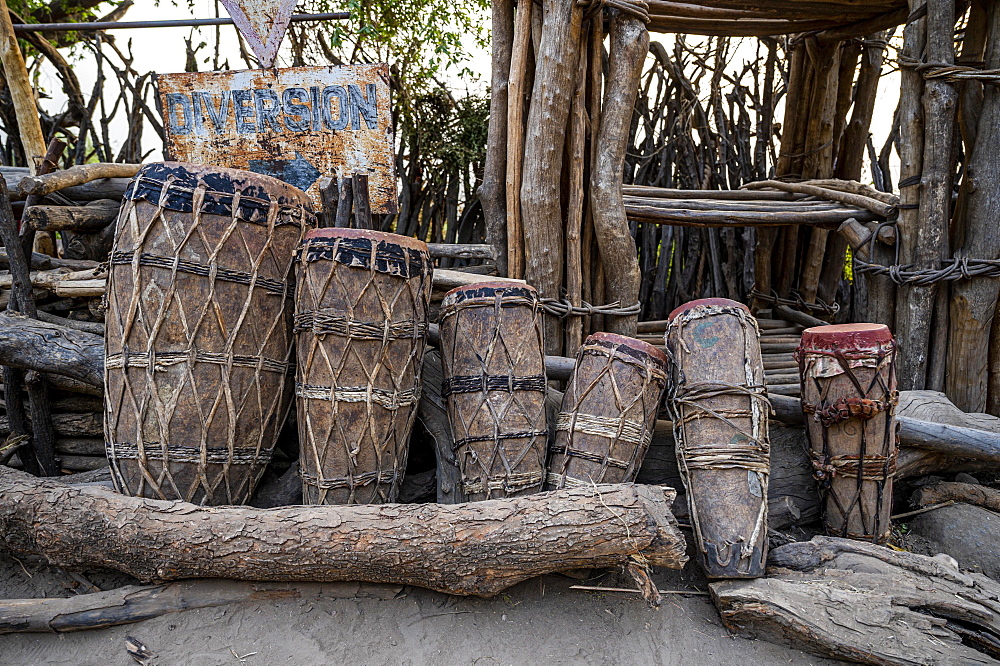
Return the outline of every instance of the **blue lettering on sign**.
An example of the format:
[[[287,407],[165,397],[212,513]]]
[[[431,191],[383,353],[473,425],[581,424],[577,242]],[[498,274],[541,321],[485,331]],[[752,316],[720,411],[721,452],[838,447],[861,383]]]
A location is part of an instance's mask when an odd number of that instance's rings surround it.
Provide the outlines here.
[[[310,94],[304,88],[294,87],[283,91],[282,98],[285,127],[294,132],[303,132],[309,129],[309,125],[311,118],[311,110],[309,105],[302,102],[307,102]]]
[[[191,100],[185,94],[175,93],[168,93],[166,96],[166,114],[168,119],[168,123],[173,133],[180,135],[190,134],[193,130],[193,109]],[[176,112],[179,107],[180,113]]]
[[[336,85],[324,88],[322,96],[321,110],[324,126],[328,129],[335,131],[339,131],[345,129],[349,122],[351,114],[348,93],[342,86]],[[338,100],[338,116],[335,120],[332,113],[331,102],[335,96]]]
[[[232,95],[236,121],[236,129],[239,134],[253,134],[257,132],[257,127],[254,121],[254,115],[253,96],[251,90],[233,90]]]
[[[367,100],[357,85],[351,84],[347,86],[351,99],[351,111],[352,129],[364,129],[360,126],[359,115],[363,118],[369,129],[375,129],[377,125],[376,85],[374,84],[367,84]]]
[[[165,93],[165,114],[171,133],[177,135],[219,133],[235,130],[240,134],[296,132],[353,131],[377,130],[379,115],[376,84],[362,86],[356,84],[302,87],[291,87],[279,91],[269,88],[228,90],[216,92],[196,91],[189,93]]]
[[[258,127],[257,125],[258,132],[264,133],[269,129],[280,132],[282,129],[278,119],[278,115],[282,108],[277,96],[273,90],[269,89],[257,89],[253,91]]]
[[[213,104],[213,96],[207,92],[201,91],[193,93],[193,98],[199,101],[199,105],[206,111],[214,129],[217,133],[225,130],[229,116],[229,111],[233,94],[228,90],[221,93],[218,108]]]

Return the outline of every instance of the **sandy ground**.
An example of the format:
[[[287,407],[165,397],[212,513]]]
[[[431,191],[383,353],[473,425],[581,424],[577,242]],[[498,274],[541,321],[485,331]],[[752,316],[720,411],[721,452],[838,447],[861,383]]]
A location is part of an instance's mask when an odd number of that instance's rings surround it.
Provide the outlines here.
[[[123,646],[127,635],[140,639],[156,656],[151,663],[165,665],[234,666],[340,664],[456,664],[485,666],[499,664],[708,664],[715,666],[758,664],[833,664],[791,648],[730,636],[707,597],[669,595],[661,608],[652,609],[637,595],[569,590],[570,585],[583,582],[605,586],[628,586],[628,581],[607,573],[600,580],[578,581],[561,576],[548,576],[526,582],[493,599],[460,598],[408,587],[359,586],[360,596],[311,602],[249,603],[174,613],[131,625],[60,635],[25,634],[0,636],[0,665],[48,664],[118,666],[134,664]],[[19,562],[0,554],[0,597],[9,598],[68,596],[69,575],[29,560]],[[705,589],[705,582],[690,565],[685,572],[656,572],[660,589]],[[105,590],[131,581],[117,574],[89,573],[89,580]]]

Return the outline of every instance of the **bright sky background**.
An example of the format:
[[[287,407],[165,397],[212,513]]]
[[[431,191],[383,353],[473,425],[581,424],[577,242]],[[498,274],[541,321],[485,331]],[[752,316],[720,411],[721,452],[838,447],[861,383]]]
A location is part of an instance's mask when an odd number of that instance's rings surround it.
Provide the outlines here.
[[[116,37],[123,51],[128,40],[132,40],[135,59],[134,67],[138,72],[153,71],[160,73],[182,72],[185,65],[184,39],[193,33],[199,37],[194,42],[204,41],[214,43],[215,27],[197,28],[164,28],[108,31]],[[138,0],[125,16],[123,21],[162,20],[189,18],[211,18],[215,16],[214,3],[210,0],[195,0],[193,10],[187,9],[186,2],[177,7],[165,0],[158,6],[151,0]],[[872,127],[875,146],[880,149],[891,128],[892,117],[898,98],[899,84],[898,73],[884,76],[880,85],[877,109]],[[456,73],[448,73],[443,78],[448,85],[461,91],[484,93],[489,83],[490,57],[488,50],[481,50],[469,45],[474,57],[468,67],[479,75],[476,81],[461,80]],[[239,55],[235,26],[221,26],[223,60],[228,57],[231,68],[238,69],[246,67]],[[92,56],[72,61],[86,96],[89,97],[96,78],[96,69]],[[50,69],[43,69],[40,81],[47,92],[57,100],[63,97],[58,80]],[[745,61],[756,56],[754,41],[747,39],[743,48],[737,49],[732,59],[734,70]],[[200,61],[212,55],[212,50],[207,46],[199,52],[199,70],[207,71],[211,66]],[[291,62],[286,48],[279,52],[278,66],[286,66]],[[671,36],[653,34],[651,39],[669,42]],[[146,141],[148,146],[155,133],[149,130]],[[154,160],[162,157],[158,149],[149,159]],[[776,119],[781,119],[784,109],[779,107]],[[487,22],[490,18],[484,13],[482,20]],[[865,179],[869,178],[866,166]]]

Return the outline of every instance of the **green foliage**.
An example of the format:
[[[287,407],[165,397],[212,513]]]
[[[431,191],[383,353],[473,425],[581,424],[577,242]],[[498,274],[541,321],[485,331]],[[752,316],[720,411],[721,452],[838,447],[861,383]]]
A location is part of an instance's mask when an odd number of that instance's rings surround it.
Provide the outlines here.
[[[411,155],[417,155],[426,175],[459,173],[465,169],[482,161],[486,150],[489,109],[489,98],[471,95],[455,100],[444,90],[439,88],[416,98],[411,119],[404,119],[402,134],[410,142]]]
[[[437,79],[445,70],[458,73],[460,77],[470,78],[474,75],[468,67],[472,48],[487,48],[489,40],[488,0],[308,0],[299,6],[299,11],[310,12],[348,11],[352,15],[350,21],[334,21],[307,26],[294,26],[293,50],[300,50],[296,57],[306,63],[332,62],[338,64],[385,62],[391,64],[400,109],[404,116],[415,107],[416,99],[438,85]]]

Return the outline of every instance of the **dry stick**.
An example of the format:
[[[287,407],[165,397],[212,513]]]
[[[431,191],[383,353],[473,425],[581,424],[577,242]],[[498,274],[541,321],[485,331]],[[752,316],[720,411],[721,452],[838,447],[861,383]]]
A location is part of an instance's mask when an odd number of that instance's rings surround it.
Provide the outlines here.
[[[20,138],[28,168],[33,175],[39,167],[34,160],[45,154],[46,146],[41,126],[33,89],[26,66],[15,36],[6,0],[0,0],[0,55],[8,89],[14,108]]]
[[[563,160],[567,124],[574,87],[574,81],[582,24],[582,8],[573,0],[543,0],[542,31],[540,50],[536,55],[535,76],[524,139],[523,175],[520,190],[521,213],[524,223],[525,279],[536,288],[542,297],[559,298],[562,286],[564,249],[561,192]],[[547,314],[543,319],[545,347],[549,353],[557,353],[562,349],[561,320]]]
[[[839,64],[842,50],[838,44],[819,45],[814,38],[807,38],[806,43],[815,71],[816,82],[812,90],[811,105],[812,111],[809,121],[805,145],[807,153],[803,166],[803,176],[807,178],[825,178],[833,175],[833,150],[835,117],[839,76]],[[803,300],[809,303],[815,302],[830,230],[816,228],[812,230],[800,280],[799,291]]]
[[[580,32],[579,61],[576,76],[576,86],[573,94],[570,118],[568,146],[569,170],[569,197],[566,227],[566,299],[575,306],[581,305],[583,272],[581,234],[583,221],[585,149],[586,145],[586,102],[585,98],[589,57],[587,46],[590,40],[589,24]],[[570,356],[575,355],[583,340],[583,321],[579,316],[567,321],[565,353]]]
[[[322,210],[318,217],[319,227],[324,228],[336,227],[336,218],[339,199],[339,190],[338,177],[333,175],[325,185],[320,187],[320,194]]]
[[[641,280],[635,244],[629,232],[621,190],[621,183],[628,132],[644,59],[648,51],[649,37],[645,26],[637,19],[613,10],[610,28],[609,73],[605,93],[599,132],[595,141],[598,147],[591,180],[591,195],[595,233],[606,277],[607,300],[629,305],[637,300]],[[638,317],[608,317],[604,325],[609,332],[634,335]]]
[[[494,248],[498,274],[508,276],[507,253],[507,218],[506,183],[508,127],[507,120],[509,101],[508,93],[511,68],[513,40],[514,0],[495,0],[492,4],[492,58],[490,111],[487,146],[479,195],[483,210],[486,242]]]
[[[507,118],[506,167],[505,171],[506,197],[506,234],[507,276],[521,279],[524,275],[524,254],[520,196],[522,173],[524,137],[525,78],[531,41],[531,16],[533,11],[533,2],[518,2],[512,44],[512,53],[510,61]]]
[[[31,296],[32,290],[27,262],[20,250],[20,243],[13,214],[9,205],[6,182],[0,179],[0,238],[8,249],[8,255],[13,282],[7,308],[17,311],[23,307],[28,309],[30,314],[34,314],[34,302]],[[40,474],[41,470],[30,434],[26,413],[20,400],[14,400],[6,407],[10,432],[16,438],[25,437],[27,453],[19,454],[25,470],[34,475]],[[20,395],[24,380],[23,371],[5,364],[2,369],[5,396]]]
[[[107,178],[133,178],[142,166],[142,164],[94,163],[74,166],[68,169],[44,175],[27,176],[20,181],[17,189],[20,194],[44,196],[65,188],[77,186],[97,180]]]
[[[603,73],[603,18],[599,19],[595,17],[590,22],[588,63],[587,102],[589,121],[587,130],[590,146],[588,157],[589,172],[593,172],[598,150],[596,138],[601,116]],[[592,193],[588,187],[583,224],[581,250],[582,261],[587,262],[590,267],[599,268],[598,252],[595,246]],[[582,299],[587,302],[598,303],[603,301],[603,292],[601,300],[596,298],[598,289],[597,280],[602,279],[600,270],[592,269],[583,272],[583,290]],[[583,335],[600,330],[599,317],[588,317],[583,320]]]
[[[13,396],[19,392],[20,380],[24,379],[28,400],[32,433],[26,456],[23,452],[20,456],[28,471],[34,470],[34,462],[28,463],[25,459],[33,456],[37,460],[38,472],[45,476],[53,476],[59,473],[55,457],[55,438],[49,405],[48,387],[38,372],[21,373],[17,370],[4,368],[4,384]],[[28,259],[33,249],[35,232],[30,225],[23,223],[18,244],[12,245],[14,257],[11,261],[12,273],[15,260],[27,273]],[[43,175],[55,169],[60,155],[67,145],[55,137],[50,143],[41,162],[37,166],[37,173]],[[12,298],[8,304],[8,310],[16,311],[33,318],[37,317],[37,312],[30,288],[27,292],[22,291],[17,299]],[[12,215],[5,181],[1,188],[0,215]],[[39,196],[28,196],[25,207],[39,203]],[[11,423],[15,424],[16,418],[11,413]],[[22,411],[19,404],[14,411]]]
[[[354,228],[372,230],[373,226],[369,194],[369,182],[368,175],[364,173],[359,173],[353,175],[354,185]]]
[[[899,182],[900,198],[900,212],[898,224],[900,232],[899,259],[902,264],[912,264],[916,259],[916,242],[918,230],[922,172],[924,153],[924,122],[921,98],[924,88],[924,78],[914,68],[902,68],[900,75],[901,84],[898,114],[900,123],[898,145],[900,164]],[[921,389],[925,386],[927,353],[926,339],[922,348],[909,348],[909,337],[913,316],[911,312],[910,294],[915,288],[902,284],[897,290],[893,330],[897,340],[902,343],[897,360],[897,376],[900,390]],[[919,59],[924,51],[927,29],[927,19],[922,17],[906,24],[900,59]],[[918,11],[926,6],[926,0],[910,0],[911,11]]]
[[[348,228],[350,225],[351,214],[353,202],[353,178],[349,176],[339,180],[338,190],[339,194],[337,202],[335,222],[334,226],[338,228]]]
[[[883,218],[887,218],[893,215],[896,209],[895,205],[887,204],[870,197],[850,192],[845,192],[818,186],[811,182],[793,183],[771,180],[750,183],[743,185],[745,189],[771,188],[814,196],[867,210]]]
[[[792,46],[788,89],[785,105],[785,112],[779,153],[776,166],[776,176],[801,175],[808,115],[806,110],[809,106],[810,94],[813,84],[812,70],[804,44],[800,42]],[[787,296],[791,291],[795,275],[796,261],[798,250],[798,229],[793,227],[784,230],[779,235],[776,245],[780,248],[778,258],[773,267],[777,274],[775,279],[771,280],[774,288],[780,296]]]
[[[0,600],[0,634],[15,633],[61,633],[102,628],[143,621],[171,613],[200,608],[208,608],[243,602],[271,602],[369,597],[380,599],[391,599],[398,593],[399,587],[348,583],[273,583],[209,579],[194,579],[152,586],[129,585],[106,591],[88,593],[66,598]]]
[[[115,223],[120,207],[120,202],[109,200],[99,200],[85,206],[64,206],[34,205],[26,208],[22,217],[23,221],[37,231],[60,231],[65,230],[76,231],[85,233],[98,231],[109,225]],[[36,197],[32,194],[28,200]]]
[[[1000,287],[996,279],[959,280],[951,287],[952,299],[949,322],[947,366],[953,370],[946,377],[946,393],[961,410],[973,412],[986,411],[988,400],[996,408],[1000,395],[995,395],[1000,368],[994,362],[995,350],[989,356],[983,351],[990,348],[991,322],[994,318]],[[968,185],[966,204],[964,244],[957,255],[968,257],[997,257],[1000,253],[1000,231],[997,224],[997,212],[1000,201],[996,178],[1000,175],[1000,155],[997,150],[1000,140],[1000,95],[994,85],[984,86],[982,108],[976,135],[976,145],[969,158],[965,178]],[[986,54],[986,67],[996,68],[1000,62],[1000,12],[995,3],[989,3],[990,38]]]

